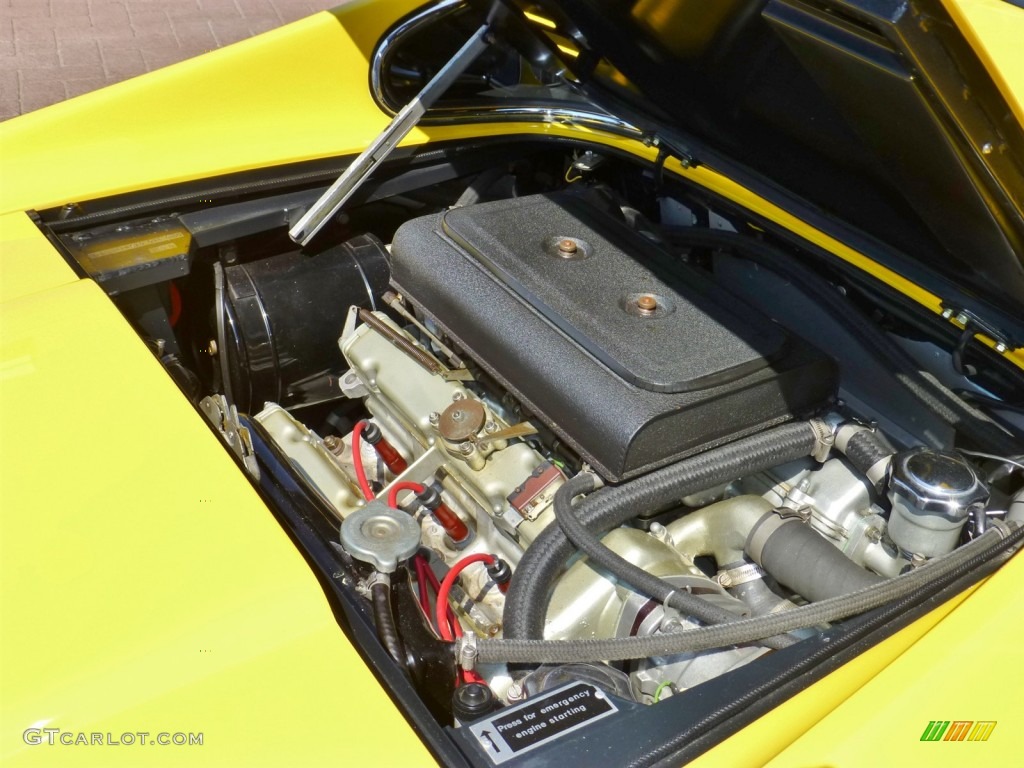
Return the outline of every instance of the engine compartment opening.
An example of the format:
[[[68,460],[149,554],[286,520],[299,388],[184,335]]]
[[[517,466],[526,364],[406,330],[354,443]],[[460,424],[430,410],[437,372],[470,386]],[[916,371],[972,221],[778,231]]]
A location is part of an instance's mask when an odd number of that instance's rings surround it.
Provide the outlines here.
[[[1020,375],[983,350],[972,351],[970,376],[952,366],[955,343],[907,306],[710,192],[599,146],[521,142],[447,151],[443,147],[397,159],[307,250],[294,247],[285,231],[322,188],[307,181],[253,191],[241,188],[208,203],[151,203],[143,216],[97,205],[67,219],[45,212],[42,220],[84,271],[104,287],[277,511],[318,543],[316,560],[352,604],[346,628],[390,684],[410,684],[424,710],[470,760],[565,751],[560,735],[600,720],[609,743],[645,729],[666,756],[682,746],[658,711],[671,699],[681,710],[709,692],[737,701],[757,677],[801,670],[799,645],[810,659],[834,637],[911,614],[910,606],[992,566],[1020,541],[1024,510],[1021,469]]]

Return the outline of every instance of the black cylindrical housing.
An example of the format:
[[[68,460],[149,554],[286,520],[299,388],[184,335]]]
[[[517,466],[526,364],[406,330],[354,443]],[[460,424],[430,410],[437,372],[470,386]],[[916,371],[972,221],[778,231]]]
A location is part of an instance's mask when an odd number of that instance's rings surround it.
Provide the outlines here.
[[[373,235],[362,235],[313,255],[298,251],[225,268],[225,330],[232,399],[242,412],[259,411],[268,400],[287,407],[324,401],[341,393],[326,378],[344,366],[337,345],[350,305],[374,309],[381,294],[387,289],[390,274],[385,246]]]

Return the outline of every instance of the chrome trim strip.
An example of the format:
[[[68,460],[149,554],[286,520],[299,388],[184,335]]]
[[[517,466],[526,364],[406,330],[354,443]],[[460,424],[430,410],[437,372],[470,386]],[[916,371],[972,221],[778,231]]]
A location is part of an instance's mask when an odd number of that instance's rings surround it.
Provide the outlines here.
[[[443,125],[459,124],[471,122],[534,122],[582,126],[635,138],[644,137],[644,131],[610,114],[569,108],[534,106],[493,106],[483,105],[479,107],[447,107],[435,108],[422,120],[420,124]]]

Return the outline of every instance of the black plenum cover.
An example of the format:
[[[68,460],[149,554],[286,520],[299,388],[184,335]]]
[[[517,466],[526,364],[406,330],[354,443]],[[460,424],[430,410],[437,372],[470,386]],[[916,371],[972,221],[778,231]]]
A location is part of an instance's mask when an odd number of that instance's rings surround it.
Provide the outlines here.
[[[702,271],[680,261],[579,196],[560,193],[471,206],[409,221],[395,235],[392,251],[392,281],[400,291],[432,317],[488,371],[610,481],[628,478],[704,449],[809,412],[827,403],[836,391],[836,369],[831,360],[745,305]],[[649,317],[637,311],[636,300],[642,296],[654,297],[657,307]],[[572,259],[559,252],[559,243],[570,238],[578,247]]]

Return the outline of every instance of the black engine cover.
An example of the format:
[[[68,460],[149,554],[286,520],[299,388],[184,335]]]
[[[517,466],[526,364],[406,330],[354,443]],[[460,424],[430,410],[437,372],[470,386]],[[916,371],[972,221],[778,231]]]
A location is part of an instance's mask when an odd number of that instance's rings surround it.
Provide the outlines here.
[[[836,389],[836,369],[832,361],[717,286],[707,273],[683,263],[581,197],[559,193],[471,206],[407,222],[395,234],[392,251],[392,283],[437,322],[484,368],[570,444],[609,481],[625,479],[686,456],[811,411],[830,401]]]

